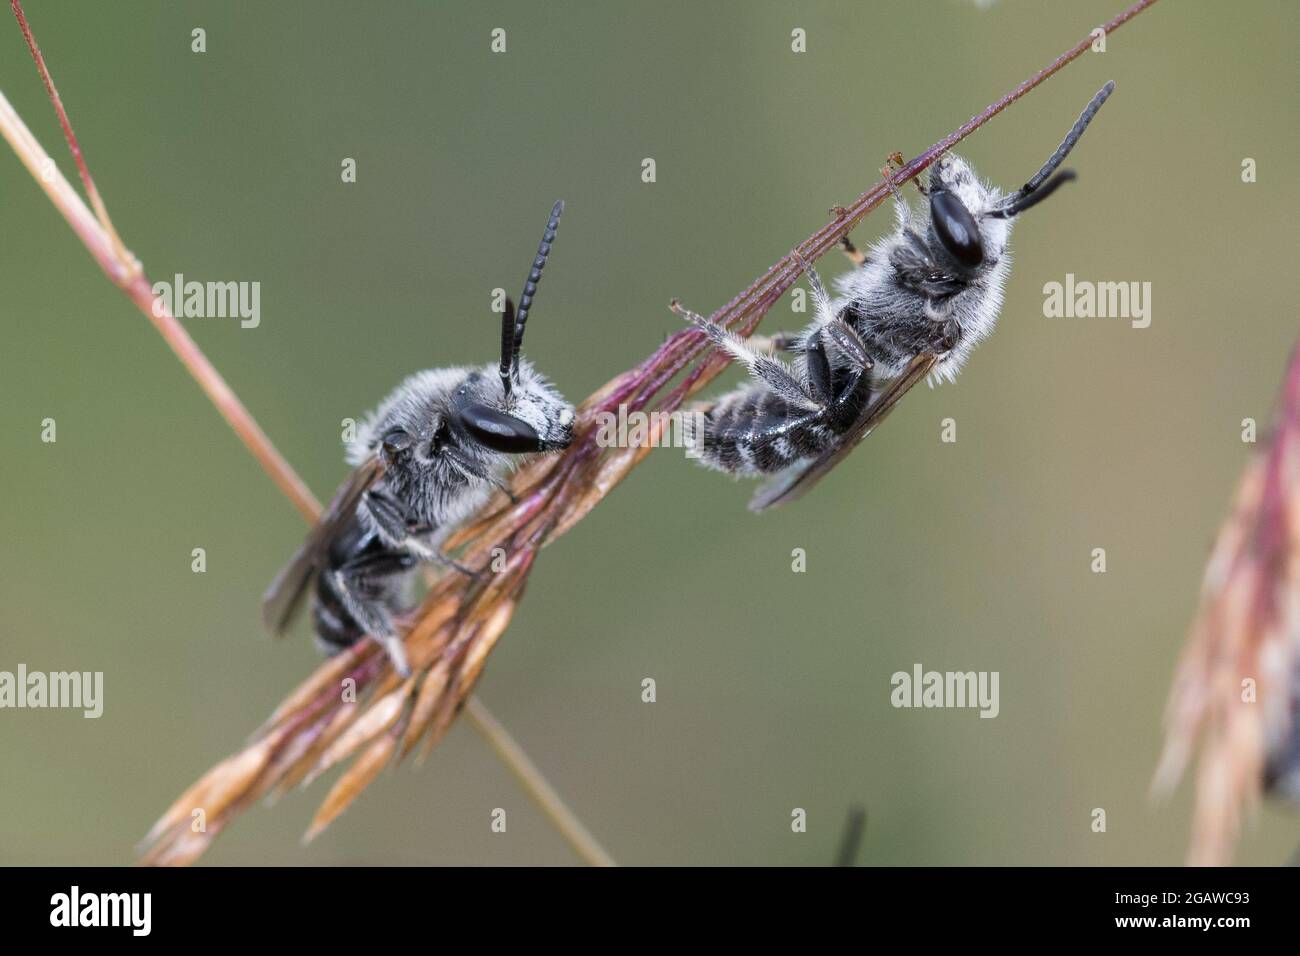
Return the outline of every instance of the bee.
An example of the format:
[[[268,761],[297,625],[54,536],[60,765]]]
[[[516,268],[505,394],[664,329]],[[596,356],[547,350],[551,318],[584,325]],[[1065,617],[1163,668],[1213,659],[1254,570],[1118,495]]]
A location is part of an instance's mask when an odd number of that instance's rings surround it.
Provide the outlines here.
[[[1076,175],[1070,170],[1057,171],[1115,87],[1109,81],[1090,101],[1059,147],[1026,184],[1010,196],[979,180],[971,166],[956,155],[946,153],[931,171],[921,211],[912,210],[893,185],[897,223],[894,233],[862,255],[846,236],[841,244],[855,267],[837,282],[838,297],[831,299],[814,269],[796,250],[793,254],[808,278],[815,306],[815,320],[799,333],[776,335],[764,344],[745,340],[674,302],[673,309],[746,367],[753,380],[701,407],[703,428],[693,437],[701,464],[739,476],[777,475],[757,491],[749,507],[757,511],[801,496],[853,449],[889,412],[906,391],[923,378],[952,381],[979,342],[994,330],[1010,265],[1008,242],[1014,218],[1047,198]],[[768,351],[794,353],[793,367]]]
[[[347,456],[354,469],[295,555],[272,582],[263,599],[263,618],[273,634],[284,632],[309,589],[314,591],[313,618],[317,646],[327,654],[338,653],[366,635],[381,643],[399,674],[409,673],[403,643],[396,630],[393,616],[403,611],[412,573],[421,562],[436,562],[470,574],[441,551],[441,544],[456,526],[486,503],[494,487],[505,488],[502,476],[521,456],[564,449],[571,443],[575,409],[520,355],[526,322],[557,231],[564,205],[556,201],[516,308],[508,297],[502,315],[500,364],[423,370],[406,379],[361,423]]]

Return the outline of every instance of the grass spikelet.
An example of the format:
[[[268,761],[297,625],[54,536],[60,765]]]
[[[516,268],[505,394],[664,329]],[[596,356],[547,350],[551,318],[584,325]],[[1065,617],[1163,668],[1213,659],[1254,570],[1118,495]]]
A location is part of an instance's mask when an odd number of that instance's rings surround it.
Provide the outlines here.
[[[1284,743],[1296,733],[1295,675],[1300,657],[1300,347],[1296,348],[1286,373],[1273,434],[1255,453],[1238,484],[1228,516],[1216,540],[1203,580],[1199,610],[1175,674],[1166,715],[1167,739],[1151,786],[1155,795],[1167,795],[1176,786],[1199,745],[1193,825],[1187,860],[1191,865],[1224,865],[1232,858],[1243,818],[1262,794],[1270,772],[1297,771],[1288,766]]]

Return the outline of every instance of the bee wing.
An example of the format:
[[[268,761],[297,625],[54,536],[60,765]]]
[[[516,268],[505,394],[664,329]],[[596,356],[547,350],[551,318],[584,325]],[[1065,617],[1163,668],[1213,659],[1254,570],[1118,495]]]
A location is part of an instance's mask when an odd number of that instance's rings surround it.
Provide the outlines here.
[[[277,635],[283,632],[300,606],[308,587],[323,564],[331,543],[353,517],[363,494],[373,485],[384,470],[378,458],[371,458],[357,468],[338,490],[328,508],[309,533],[304,543],[273,580],[262,599],[263,618],[268,630]]]
[[[817,483],[859,444],[872,430],[886,418],[900,399],[918,382],[927,376],[938,359],[935,355],[923,353],[914,357],[902,374],[893,380],[879,396],[865,408],[859,419],[840,439],[817,458],[793,467],[760,487],[749,503],[749,510],[756,512],[800,498]]]

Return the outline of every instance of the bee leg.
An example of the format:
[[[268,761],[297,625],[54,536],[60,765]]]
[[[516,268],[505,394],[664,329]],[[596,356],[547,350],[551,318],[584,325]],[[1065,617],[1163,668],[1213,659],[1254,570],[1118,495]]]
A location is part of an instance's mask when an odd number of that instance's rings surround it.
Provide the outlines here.
[[[829,362],[825,351],[827,338],[853,366],[864,371],[874,366],[864,343],[853,327],[843,320],[844,309],[836,313],[831,300],[815,268],[795,249],[792,254],[807,276],[813,295],[820,325],[816,332],[806,338],[803,351],[808,355],[809,377],[818,377],[824,372],[829,376]],[[824,388],[818,390],[818,396],[824,396],[828,390]]]
[[[386,544],[395,547],[400,547],[410,535],[409,529],[410,521],[408,512],[398,501],[383,492],[371,490],[365,493],[362,503],[378,529]]]
[[[740,464],[761,472],[773,472],[794,464],[800,458],[821,453],[827,446],[826,432],[842,434],[854,420],[861,405],[848,401],[864,372],[856,370],[849,375],[850,381],[843,398],[811,411],[789,410],[790,414],[765,416],[734,423],[743,428],[743,434],[715,435],[715,459],[724,470],[737,471]],[[727,461],[735,459],[731,467],[726,467]]]
[[[855,329],[840,316],[836,317],[822,326],[820,330],[820,338],[829,339],[839,353],[854,367],[863,371],[870,371],[874,366],[866,345]]]
[[[806,351],[806,367],[811,391],[823,403],[828,422],[839,423],[854,398],[863,375],[874,366],[860,337],[848,324],[837,318],[821,326],[812,338]],[[843,381],[836,383],[827,351],[827,340],[850,362],[851,371]]]
[[[413,552],[422,560],[438,564],[445,567],[449,567],[470,578],[476,578],[479,572],[460,563],[443,552],[411,537],[403,546]]]
[[[896,152],[888,158],[886,166],[882,167],[881,172],[892,195],[895,205],[896,217],[911,241],[920,245],[924,250],[924,242],[911,226],[912,216],[912,210],[903,197],[901,192],[893,179],[896,174],[895,165],[900,169],[903,165],[901,154]],[[929,192],[916,177],[912,181],[922,196],[928,197]]]
[[[833,314],[830,298],[820,277],[811,263],[795,248],[791,254],[807,277],[818,316],[823,319],[828,318]]]
[[[839,244],[841,250],[855,267],[861,267],[867,260],[867,256],[858,249],[847,234],[840,239]]]
[[[396,673],[403,677],[410,677],[410,666],[405,651],[405,646],[403,640],[395,634],[388,636],[375,638],[384,649],[391,662]]]
[[[488,482],[504,493],[512,504],[516,504],[517,500],[507,483],[492,473],[478,469],[464,458],[456,453],[450,448],[444,448],[441,453],[457,470],[467,477]]]
[[[425,560],[433,562],[445,567],[449,567],[471,578],[476,578],[480,572],[461,564],[440,550],[419,543],[415,539],[411,539],[409,546],[418,553]]]
[[[389,580],[414,568],[415,558],[408,553],[380,552],[356,557],[345,563],[332,573],[332,583],[348,612],[364,631],[383,646],[398,673],[407,677],[409,670],[403,641],[398,635],[390,613],[385,604],[389,590]]]
[[[392,547],[407,550],[421,559],[449,566],[473,578],[475,573],[423,541],[421,537],[433,531],[431,527],[414,523],[408,513],[396,500],[382,492],[371,491],[366,493],[362,501],[379,529],[381,535]]]
[[[866,394],[860,394],[860,387],[867,372],[864,367],[855,367],[842,383],[836,396],[828,407],[825,417],[832,429],[838,432],[849,428],[857,418],[859,413],[870,397],[870,380],[866,382]]]
[[[428,525],[412,525],[408,527],[409,535],[402,543],[403,547],[422,560],[438,564],[445,567],[449,567],[471,578],[478,577],[478,572],[458,562],[437,548],[425,542],[424,537],[432,533],[435,529]]]
[[[832,391],[833,374],[821,332],[819,329],[811,338],[805,351],[805,371],[809,391],[823,406],[829,402],[833,396]]]
[[[888,164],[880,169],[880,171],[885,180],[887,185],[896,204],[901,207],[906,207],[906,203],[897,185],[894,181],[895,170]]]
[[[686,309],[675,300],[670,307],[697,329],[705,333],[714,345],[745,365],[752,377],[763,384],[775,394],[794,407],[814,411],[822,410],[823,403],[813,396],[807,388],[784,362],[772,356],[762,353],[740,337],[713,323],[699,314]]]
[[[838,244],[844,253],[855,267],[860,266],[866,262],[867,256],[859,251],[847,234],[840,238]],[[848,211],[843,205],[837,205],[830,207],[829,213],[837,219],[847,218]]]
[[[472,579],[479,577],[480,571],[470,568],[456,561],[441,551],[434,551],[431,558],[434,562],[447,567],[450,567],[456,571]]]
[[[492,484],[506,496],[512,506],[517,504],[518,500],[509,485],[502,479],[493,475],[484,476],[488,482]]]
[[[801,344],[805,356],[804,369],[807,393],[824,409],[833,397],[832,368],[826,349],[827,336],[859,367],[870,367],[870,361],[866,354],[865,346],[854,332],[846,326],[835,312],[833,304],[820,277],[814,267],[796,248],[791,254],[806,275],[814,300],[818,324],[813,332],[804,334]],[[849,348],[856,343],[856,349]]]
[[[740,401],[724,402],[722,414],[727,423],[723,431],[708,432],[706,424],[705,449],[712,439],[712,460],[723,470],[737,471],[744,467],[769,472],[793,463],[797,458],[820,453],[826,446],[826,431],[842,435],[857,419],[869,396],[867,373],[871,366],[861,342],[852,331],[841,335],[838,328],[828,334],[824,325],[807,338],[804,349],[806,381],[804,389],[812,401],[811,406],[790,406],[783,414],[755,417],[752,390],[742,391]],[[839,349],[841,339],[858,344],[863,362],[832,370],[826,337]],[[852,344],[847,347],[853,362]]]
[[[887,156],[887,169],[894,169],[901,170],[905,165],[905,161],[901,152],[895,151]],[[928,196],[928,190],[922,183],[918,176],[911,181],[921,195]]]

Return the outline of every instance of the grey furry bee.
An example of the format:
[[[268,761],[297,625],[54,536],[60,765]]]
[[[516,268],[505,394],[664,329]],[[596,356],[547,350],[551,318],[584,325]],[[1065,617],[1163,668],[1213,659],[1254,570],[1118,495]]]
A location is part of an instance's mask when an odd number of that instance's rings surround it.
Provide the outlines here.
[[[317,644],[325,653],[336,653],[368,635],[382,644],[399,673],[408,673],[403,644],[394,626],[412,572],[420,562],[432,561],[462,569],[441,551],[441,544],[456,526],[485,503],[495,487],[504,487],[502,475],[519,456],[564,449],[571,443],[575,410],[520,354],[525,326],[557,230],[564,202],[555,202],[516,311],[513,302],[507,298],[501,326],[501,349],[499,365],[432,369],[409,376],[362,423],[348,456],[355,468],[295,556],[275,578],[262,600],[266,626],[278,635],[285,630],[308,590],[314,588],[313,615]]]
[[[1013,219],[1075,177],[1071,170],[1056,172],[1115,87],[1109,81],[1091,100],[1056,151],[1023,187],[1009,195],[979,180],[968,162],[946,153],[931,171],[922,211],[913,211],[895,189],[896,231],[863,256],[845,236],[842,247],[856,267],[837,282],[838,298],[830,298],[812,266],[794,253],[808,277],[816,308],[815,320],[798,334],[774,336],[771,346],[797,355],[793,366],[675,303],[672,308],[747,367],[753,380],[703,406],[703,433],[695,436],[702,465],[742,476],[782,473],[759,489],[749,507],[756,511],[801,496],[867,435],[911,386],[924,377],[952,381],[978,343],[990,334],[997,320],[1010,263],[1008,244]]]

